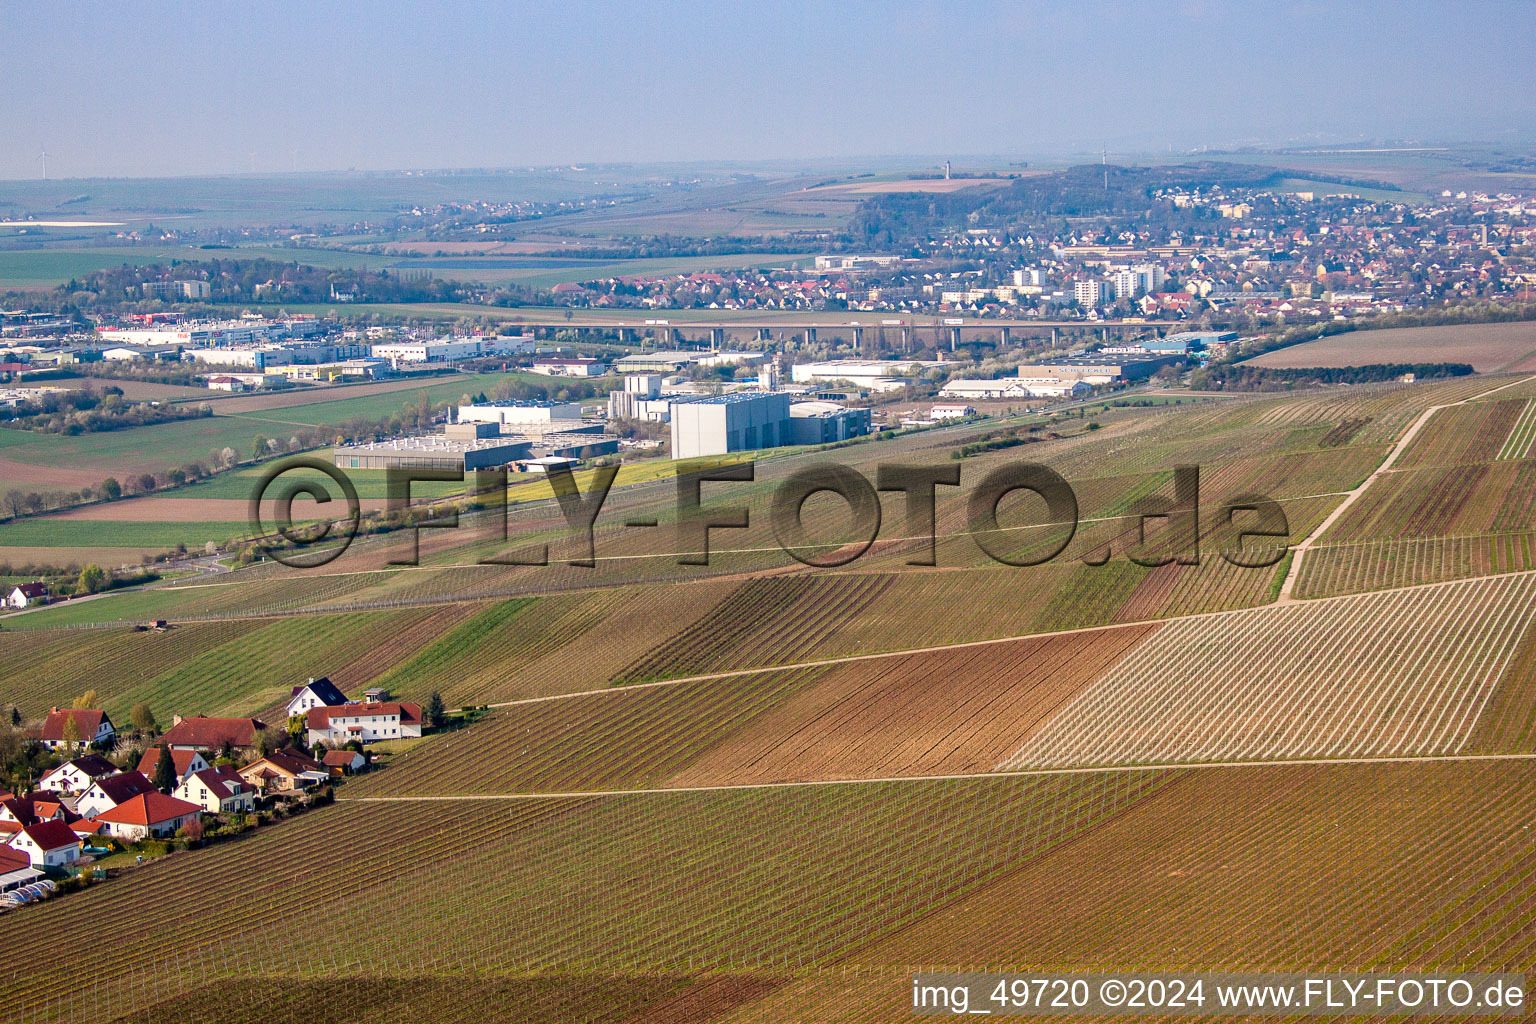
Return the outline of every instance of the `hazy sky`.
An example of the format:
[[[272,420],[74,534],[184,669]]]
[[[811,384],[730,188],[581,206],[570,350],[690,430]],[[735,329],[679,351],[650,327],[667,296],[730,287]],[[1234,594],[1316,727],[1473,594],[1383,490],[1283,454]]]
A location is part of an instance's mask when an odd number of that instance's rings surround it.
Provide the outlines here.
[[[221,2],[91,3],[0,0],[0,178],[38,178],[45,147],[50,177],[125,176],[360,168],[433,168],[590,162],[924,154],[1050,154],[1347,140],[1382,137],[1530,141],[1536,124],[1535,5],[1481,3],[1269,4],[1212,2],[1111,4],[783,2],[466,3]]]

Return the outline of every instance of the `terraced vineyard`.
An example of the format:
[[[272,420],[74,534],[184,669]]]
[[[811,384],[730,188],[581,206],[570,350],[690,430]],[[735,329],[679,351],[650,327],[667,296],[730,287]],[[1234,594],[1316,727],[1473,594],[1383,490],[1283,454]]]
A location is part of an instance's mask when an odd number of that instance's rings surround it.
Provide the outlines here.
[[[1536,534],[1522,533],[1363,541],[1318,546],[1307,553],[1294,593],[1299,598],[1323,597],[1442,582],[1536,569]]]
[[[126,722],[131,706],[160,676],[175,672],[178,667],[204,659],[213,650],[227,644],[236,644],[271,624],[268,620],[246,619],[178,624],[165,631],[136,631],[122,627],[76,630],[25,631],[3,635],[7,649],[4,661],[7,668],[6,699],[35,715],[53,706],[66,706],[88,690],[96,690],[99,704],[117,720]],[[151,709],[169,719],[170,706],[157,702]]]
[[[253,985],[266,969],[267,930],[248,927],[252,917],[322,916],[349,941],[327,945],[326,954],[283,965],[292,981],[440,973],[690,973],[701,971],[787,973],[828,965],[873,938],[892,932],[1092,828],[1155,791],[1167,780],[1157,772],[1045,778],[984,778],[960,781],[563,799],[341,805],[256,834],[245,841],[160,861],[49,907],[49,933],[60,942],[84,941],[116,914],[133,914],[140,940],[109,946],[97,959],[92,987],[63,989],[33,968],[22,913],[0,916],[0,999],[32,1008],[28,1021],[79,1017],[98,1004],[149,1006],[189,997],[224,979]]]
[[[644,787],[657,784],[792,696],[814,685],[827,669],[798,669],[698,681],[660,687],[624,687],[603,693],[523,705],[499,711],[483,724],[426,741],[395,757],[387,768],[348,786],[348,796],[429,796],[569,791]]]
[[[1498,454],[1498,459],[1524,459],[1530,457],[1533,444],[1536,444],[1536,400],[1527,399],[1510,433]]]
[[[305,615],[265,620],[260,628],[208,649],[120,695],[122,704],[145,700],[152,708],[213,715],[251,714],[287,697],[292,687],[308,676],[326,675],[332,666],[345,666],[396,638],[431,610],[405,609],[340,615]]]
[[[670,785],[740,784],[911,775],[935,775],[987,771],[1045,721],[1080,688],[1150,636],[1158,626],[1135,626],[847,663],[829,670],[814,686],[800,690],[670,778]]]
[[[1536,769],[1530,765],[1452,764],[1209,769],[1191,773],[1071,844],[1066,844],[957,902],[849,955],[838,972],[806,976],[783,986],[730,1019],[747,1022],[813,1019],[893,1022],[910,1018],[910,974],[918,970],[1072,971],[1400,971],[1536,969],[1536,940],[1528,899],[1536,868],[1536,840],[1523,820],[1505,811],[1536,802]]]
[[[1401,468],[1413,468],[1426,465],[1452,465],[1492,461],[1500,456],[1517,422],[1526,410],[1527,400],[1514,399],[1471,403],[1441,410],[1431,418],[1398,462]]]
[[[702,619],[672,636],[616,674],[615,682],[630,682],[794,661],[812,652],[847,621],[857,618],[892,582],[891,576],[849,574],[828,576],[795,575],[750,581]]]
[[[772,991],[779,984],[776,978],[747,975],[690,976],[681,974],[593,975],[568,976],[542,975],[518,977],[474,975],[449,978],[421,975],[382,978],[361,976],[297,982],[277,975],[218,981],[149,1008],[101,1018],[119,1024],[183,1024],[188,1020],[217,1020],[226,1024],[277,1024],[312,1014],[316,1006],[326,1006],[326,1019],[334,1024],[404,1024],[429,1018],[435,1024],[478,1024],[492,1018],[505,1024],[541,1024],[553,1020],[580,1020],[594,1024],[708,1020]]]
[[[1293,604],[1171,622],[1078,695],[1002,765],[1010,768],[1283,758],[1456,753],[1467,744],[1513,652],[1531,624],[1528,608],[1536,592],[1536,575],[1526,574],[1303,604]]]

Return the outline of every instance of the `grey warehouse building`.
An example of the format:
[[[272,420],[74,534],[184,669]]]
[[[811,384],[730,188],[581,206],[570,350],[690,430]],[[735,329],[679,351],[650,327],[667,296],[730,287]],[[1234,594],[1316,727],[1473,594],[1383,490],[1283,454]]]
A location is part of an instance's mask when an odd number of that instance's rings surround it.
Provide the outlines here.
[[[847,408],[831,402],[815,402],[802,401],[791,404],[792,441],[799,445],[834,443],[869,434],[872,423],[871,409],[863,408]]]
[[[374,469],[407,468],[469,471],[503,466],[528,457],[532,446],[528,440],[499,437],[451,437],[440,435],[428,435],[340,447],[334,449],[334,464],[341,469]]]
[[[683,459],[792,444],[790,395],[786,393],[734,393],[673,406],[671,432],[673,459]]]

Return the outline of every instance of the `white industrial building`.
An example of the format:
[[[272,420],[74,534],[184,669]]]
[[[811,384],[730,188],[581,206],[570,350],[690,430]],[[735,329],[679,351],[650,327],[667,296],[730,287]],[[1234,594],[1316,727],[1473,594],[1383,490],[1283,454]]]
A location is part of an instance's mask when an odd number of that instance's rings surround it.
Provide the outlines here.
[[[598,360],[583,358],[539,357],[534,360],[530,369],[533,373],[551,376],[586,377],[601,376],[608,371],[606,364]]]
[[[580,403],[497,402],[462,405],[458,407],[457,419],[459,423],[491,423],[510,428],[513,433],[538,434],[553,432],[568,432],[582,427],[582,411]]]
[[[624,380],[624,389],[609,393],[608,413],[609,419],[624,419],[651,422],[669,422],[675,398],[662,396],[662,375],[654,373],[625,375]]]
[[[671,433],[673,459],[682,459],[775,447],[793,443],[790,412],[791,398],[787,393],[739,392],[674,405],[672,410]]]
[[[976,400],[991,400],[1054,397],[1077,397],[1090,393],[1093,389],[1082,380],[1067,380],[1056,378],[1016,378],[993,379],[957,379],[946,383],[940,391],[940,397]]]
[[[373,357],[388,360],[390,364],[443,362],[497,355],[511,355],[530,352],[534,349],[533,339],[521,336],[500,336],[488,338],[461,338],[399,341],[378,343],[371,346],[370,353]]]
[[[825,382],[844,381],[878,392],[897,390],[906,386],[906,378],[918,375],[928,368],[944,366],[943,362],[915,360],[877,360],[840,359],[827,361],[796,364],[791,367],[791,378],[794,383],[812,384]]]

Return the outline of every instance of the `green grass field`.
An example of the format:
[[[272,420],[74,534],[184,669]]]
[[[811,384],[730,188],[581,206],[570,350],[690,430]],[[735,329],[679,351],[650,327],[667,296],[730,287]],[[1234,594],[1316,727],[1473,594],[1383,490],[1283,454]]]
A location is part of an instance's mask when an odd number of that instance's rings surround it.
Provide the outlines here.
[[[200,546],[210,540],[221,544],[227,539],[246,535],[251,530],[246,522],[213,522],[201,523],[171,522],[105,521],[45,517],[28,518],[0,525],[0,548],[19,547],[103,548],[107,547],[156,548],[174,547],[178,543]]]

